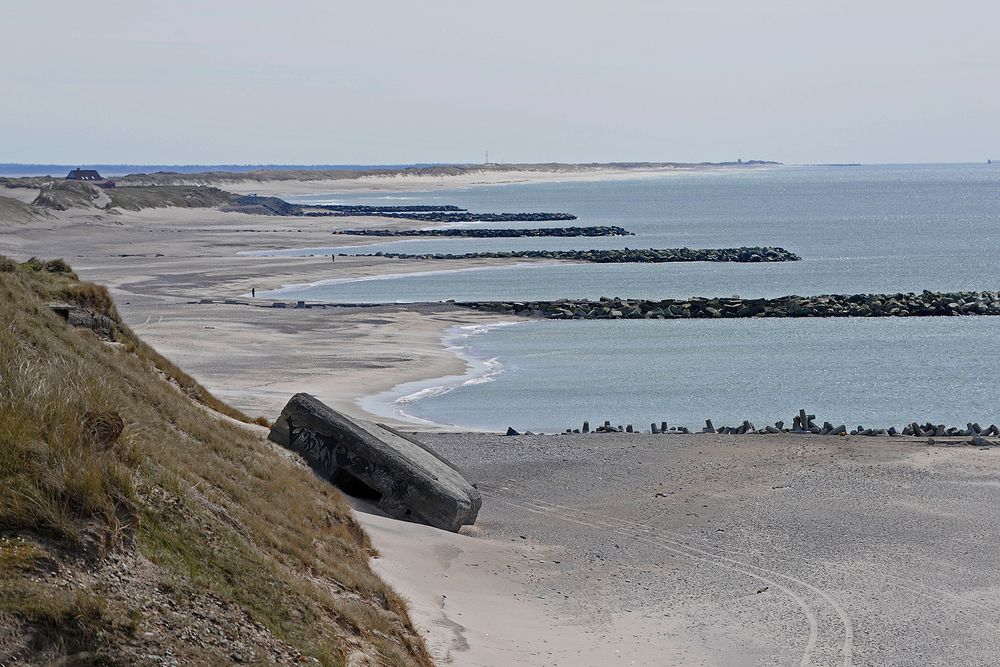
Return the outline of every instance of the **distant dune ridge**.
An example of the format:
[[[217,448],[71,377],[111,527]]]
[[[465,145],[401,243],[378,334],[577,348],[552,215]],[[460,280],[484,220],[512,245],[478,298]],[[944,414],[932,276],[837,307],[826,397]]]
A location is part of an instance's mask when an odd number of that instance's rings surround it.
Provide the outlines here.
[[[585,163],[464,164],[365,169],[264,169],[240,172],[224,171],[215,171],[188,173],[164,172],[148,174],[131,174],[120,179],[120,183],[135,185],[199,184],[217,184],[230,182],[309,181],[369,179],[380,177],[449,177],[482,174],[500,174],[517,172],[563,174],[611,171],[686,169],[718,167],[749,167],[779,164],[767,161],[751,160],[750,161],[711,163],[651,162]]]

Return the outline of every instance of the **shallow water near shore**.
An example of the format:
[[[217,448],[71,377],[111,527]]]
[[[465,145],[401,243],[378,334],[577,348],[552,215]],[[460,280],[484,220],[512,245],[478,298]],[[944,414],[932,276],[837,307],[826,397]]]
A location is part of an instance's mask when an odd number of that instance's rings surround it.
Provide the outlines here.
[[[547,263],[455,271],[443,260],[433,272],[416,274],[406,260],[397,260],[401,276],[290,286],[264,296],[343,302],[397,302],[627,297],[656,299],[739,295],[746,298],[820,294],[1000,289],[1000,167],[983,165],[884,165],[859,167],[785,167],[727,172],[692,173],[629,181],[524,184],[445,191],[314,196],[294,200],[368,204],[389,203],[397,197],[415,204],[451,203],[476,211],[563,211],[579,215],[575,225],[620,225],[636,233],[636,237],[514,239],[413,239],[365,244],[344,252],[467,252],[525,249],[781,246],[804,257],[802,262],[763,264],[709,263],[639,264]],[[912,318],[904,320],[778,320],[574,322],[538,321],[448,338],[471,363],[468,376],[404,387],[367,401],[368,407],[411,419],[471,428],[557,430],[605,420],[647,428],[655,420],[699,428],[707,417],[718,423],[787,421],[800,406],[831,422],[885,426],[920,420],[955,423],[998,421],[998,393],[990,379],[998,359],[1000,318]],[[463,226],[535,227],[538,223],[469,224]],[[316,253],[317,249],[275,249],[285,255]]]
[[[836,424],[888,427],[927,421],[963,426],[971,420],[986,424],[1000,421],[995,371],[1000,365],[1000,317],[960,317],[952,318],[762,319],[653,321],[532,321],[508,327],[482,328],[474,334],[452,333],[448,341],[470,361],[470,375],[402,387],[376,398],[401,415],[436,423],[490,430],[518,429],[550,432],[579,427],[585,419],[594,427],[606,420],[648,430],[650,423],[665,421],[699,430],[707,417],[718,425],[737,425],[747,418],[760,427],[778,420],[790,421],[800,407]]]

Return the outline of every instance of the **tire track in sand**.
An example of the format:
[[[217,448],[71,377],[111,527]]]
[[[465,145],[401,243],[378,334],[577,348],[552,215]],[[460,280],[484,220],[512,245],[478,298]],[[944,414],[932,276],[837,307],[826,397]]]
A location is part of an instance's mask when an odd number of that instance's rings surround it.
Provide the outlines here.
[[[853,641],[853,627],[849,617],[835,600],[824,591],[807,582],[787,574],[721,555],[666,536],[673,535],[683,540],[690,540],[691,536],[669,531],[658,531],[650,526],[625,519],[550,503],[535,499],[524,499],[525,504],[500,499],[494,495],[492,500],[519,510],[543,515],[599,530],[611,530],[620,535],[676,553],[684,557],[726,570],[737,572],[772,586],[793,600],[803,612],[809,625],[809,631],[799,664],[810,665],[819,639],[819,617],[806,597],[811,594],[819,597],[839,616],[844,628],[844,642],[839,648],[843,667],[849,667],[852,663]],[[480,489],[486,491],[499,491],[496,487],[480,484]],[[803,587],[809,593],[794,590],[791,586]],[[780,583],[779,579],[789,583]]]

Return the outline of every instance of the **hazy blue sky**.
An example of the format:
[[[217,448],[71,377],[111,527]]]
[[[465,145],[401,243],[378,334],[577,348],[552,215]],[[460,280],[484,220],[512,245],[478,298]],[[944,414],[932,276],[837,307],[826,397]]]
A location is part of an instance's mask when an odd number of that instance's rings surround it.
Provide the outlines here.
[[[774,159],[786,162],[975,161],[1000,157],[1000,1],[851,0],[531,1],[294,0],[24,1],[5,0],[0,15],[3,93],[0,97],[0,162],[315,163],[479,162],[488,148],[492,159],[510,162],[566,161]]]

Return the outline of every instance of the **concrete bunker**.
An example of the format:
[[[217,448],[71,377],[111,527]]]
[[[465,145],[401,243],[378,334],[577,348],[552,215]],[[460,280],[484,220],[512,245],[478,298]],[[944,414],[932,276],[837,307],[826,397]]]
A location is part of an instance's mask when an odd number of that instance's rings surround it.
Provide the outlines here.
[[[300,454],[319,476],[327,480],[349,495],[371,501],[388,514],[398,519],[425,524],[452,531],[474,523],[481,505],[481,497],[477,489],[467,481],[456,467],[413,436],[402,433],[384,425],[351,418],[330,408],[311,395],[299,392],[289,400],[268,436],[271,440]]]

